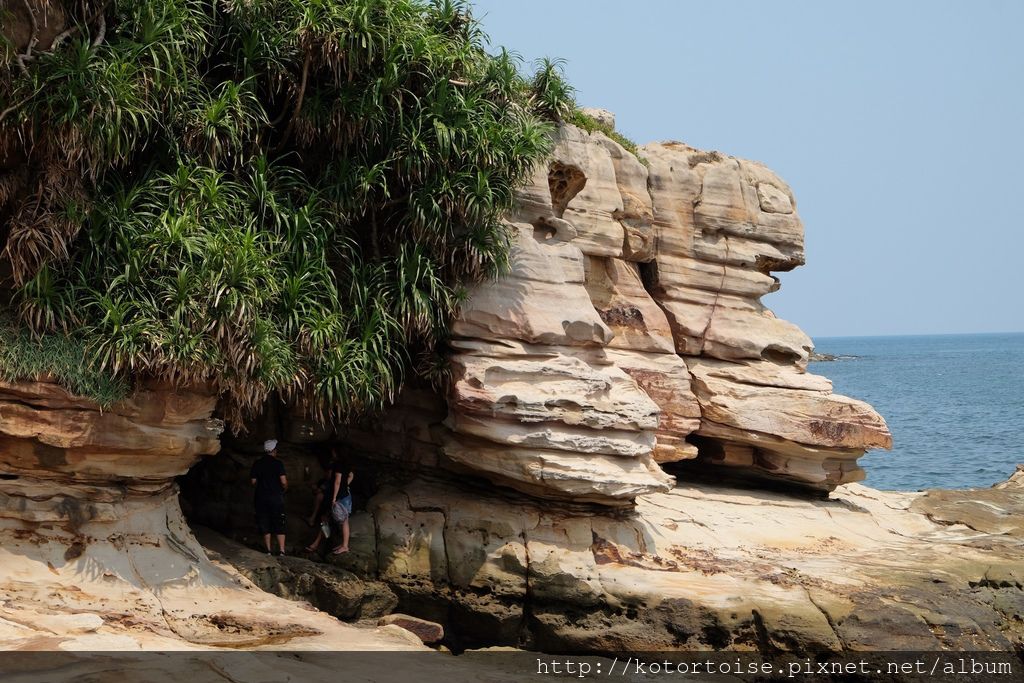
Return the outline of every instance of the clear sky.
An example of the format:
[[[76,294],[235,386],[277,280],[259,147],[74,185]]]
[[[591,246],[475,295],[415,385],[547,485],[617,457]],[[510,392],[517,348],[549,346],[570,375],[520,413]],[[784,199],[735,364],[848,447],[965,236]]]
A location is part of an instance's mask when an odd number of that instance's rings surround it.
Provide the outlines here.
[[[807,266],[781,275],[783,290],[764,299],[778,315],[802,326],[812,336],[1024,331],[1024,0],[757,1],[753,0],[474,0],[475,12],[496,45],[504,45],[531,61],[540,56],[563,57],[582,106],[601,106],[616,112],[618,129],[639,143],[670,138],[766,163],[793,187],[806,229]]]

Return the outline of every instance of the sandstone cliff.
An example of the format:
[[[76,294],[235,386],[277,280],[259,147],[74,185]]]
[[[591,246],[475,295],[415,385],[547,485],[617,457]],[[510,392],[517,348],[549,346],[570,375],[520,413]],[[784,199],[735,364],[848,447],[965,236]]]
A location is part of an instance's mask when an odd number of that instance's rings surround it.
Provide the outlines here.
[[[0,385],[0,640],[8,649],[246,647],[389,649],[418,646],[390,630],[353,629],[302,604],[308,600],[341,619],[361,619],[394,608],[442,622],[460,646],[502,644],[570,651],[730,648],[804,653],[869,648],[1020,648],[1024,585],[1020,572],[1024,502],[1016,479],[993,491],[882,493],[851,483],[863,477],[856,460],[866,449],[891,445],[885,422],[867,404],[832,393],[829,381],[805,372],[812,343],[797,327],[775,318],[760,299],[779,286],[773,274],[803,264],[803,230],[790,188],[762,165],[670,142],[641,147],[642,161],[605,135],[564,126],[548,164],[538,168],[509,222],[513,245],[511,273],[474,290],[453,329],[447,394],[410,385],[387,414],[334,432],[273,405],[245,438],[221,440],[213,396],[154,384],[106,412],[44,380]],[[279,436],[292,489],[289,499],[290,537],[304,541],[317,448],[340,437],[360,459],[352,551],[329,566],[292,558],[275,566],[207,533],[217,561],[211,561],[181,518],[174,480],[202,457],[184,481],[192,519],[240,539],[253,540],[248,471],[262,437]],[[227,564],[232,562],[263,587],[300,602],[267,596]]]
[[[453,329],[452,384],[443,434],[428,434],[414,450],[404,441],[384,445],[371,436],[361,445],[406,462],[426,444],[440,446],[433,464],[476,474],[534,496],[618,506],[629,505],[640,494],[667,491],[673,482],[657,464],[697,459],[696,466],[676,472],[680,478],[725,467],[741,475],[823,490],[864,478],[856,460],[867,449],[892,446],[884,420],[867,404],[832,393],[829,380],[805,372],[813,342],[794,325],[777,319],[759,300],[780,286],[772,271],[787,271],[803,263],[803,229],[790,188],[765,166],[676,143],[648,145],[639,150],[644,162],[605,135],[567,125],[560,129],[551,160],[537,169],[510,221],[513,244],[511,273],[497,281],[479,286],[471,295]],[[406,424],[418,421],[415,406],[389,416]]]
[[[70,394],[52,382],[0,383],[0,615],[0,650],[165,650],[284,646],[297,649],[419,649],[402,635],[346,627],[330,616],[261,592],[225,562],[211,562],[181,515],[174,477],[184,474],[199,457],[217,452],[222,424],[212,416],[216,398],[206,393],[155,385],[142,388],[130,399],[107,410]]]
[[[803,652],[857,649],[1008,648],[1022,637],[1014,617],[1023,594],[1016,564],[1023,544],[1018,526],[996,522],[1020,516],[1022,501],[1015,492],[896,494],[848,484],[864,476],[855,460],[867,449],[891,445],[885,422],[867,404],[831,393],[830,381],[805,372],[812,343],[799,329],[772,316],[759,299],[779,286],[771,274],[803,263],[803,235],[793,195],[783,181],[761,165],[672,143],[642,147],[645,164],[604,135],[565,126],[552,157],[523,192],[510,226],[514,241],[511,273],[474,291],[453,330],[452,383],[447,396],[409,387],[391,411],[368,424],[350,426],[343,438],[354,452],[363,453],[362,477],[374,479],[364,513],[354,517],[353,553],[331,561],[364,578],[386,583],[398,596],[400,609],[441,621],[461,646],[497,643],[571,651],[729,648]],[[242,444],[231,460],[211,462],[200,489],[228,499],[251,457]],[[329,436],[292,418],[290,471],[301,477],[311,461],[301,450]],[[203,520],[244,538],[247,512],[220,505]],[[749,484],[741,489],[716,481],[723,472]],[[832,496],[794,495],[794,485]]]

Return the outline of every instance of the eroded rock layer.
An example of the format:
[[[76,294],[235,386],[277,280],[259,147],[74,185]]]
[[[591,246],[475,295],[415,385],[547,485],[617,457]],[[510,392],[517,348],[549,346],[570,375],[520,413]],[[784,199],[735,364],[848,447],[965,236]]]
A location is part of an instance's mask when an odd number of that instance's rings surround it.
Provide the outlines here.
[[[448,460],[498,482],[538,496],[620,505],[642,494],[665,489],[667,480],[654,464],[698,458],[705,467],[729,466],[744,474],[826,490],[864,477],[856,462],[866,449],[891,447],[891,438],[883,420],[868,404],[833,394],[828,380],[805,373],[813,342],[794,325],[776,318],[759,300],[780,286],[772,271],[787,271],[803,263],[803,230],[789,186],[762,165],[672,142],[641,147],[642,161],[606,136],[566,125],[560,129],[552,157],[523,191],[510,228],[514,237],[511,274],[476,288],[454,329],[453,384],[443,450]]]
[[[812,343],[798,328],[775,318],[759,299],[779,286],[772,274],[803,263],[803,230],[788,186],[761,165],[669,142],[640,149],[646,164],[608,137],[565,126],[549,163],[539,168],[508,222],[513,243],[511,273],[474,291],[452,331],[451,384],[446,395],[409,385],[387,414],[334,432],[274,405],[251,431],[193,470],[183,483],[193,518],[235,537],[254,541],[249,470],[263,438],[278,437],[289,480],[289,537],[295,549],[313,533],[305,524],[327,443],[339,441],[358,459],[351,553],[331,559],[334,569],[299,558],[278,562],[212,536],[208,543],[243,574],[209,558],[182,522],[173,479],[220,446],[213,396],[151,385],[104,412],[45,381],[0,385],[0,642],[10,647],[168,648],[173,647],[420,648],[384,626],[383,631],[349,630],[322,613],[257,592],[256,585],[296,601],[311,601],[343,619],[371,619],[393,608],[443,624],[453,645],[506,644],[576,652],[729,648],[806,653],[866,649],[1008,649],[1022,645],[1021,490],[1018,480],[988,492],[880,493],[858,486],[857,458],[867,449],[891,445],[886,424],[866,403],[833,394],[830,381],[805,372]],[[687,480],[690,473],[719,467],[760,479],[833,491],[827,500]]]
[[[628,502],[643,493],[667,489],[671,481],[653,462],[660,408],[606,351],[614,333],[593,307],[585,283],[584,257],[568,236],[556,230],[519,223],[510,226],[515,240],[510,274],[475,291],[453,328],[453,380],[447,424],[451,433],[444,438],[444,453],[450,461],[525,492],[542,496],[554,493],[577,501]]]
[[[349,627],[306,606],[262,593],[228,564],[211,561],[192,534],[181,513],[175,476],[183,474],[201,455],[217,453],[222,424],[211,417],[216,399],[207,393],[154,385],[145,386],[127,400],[104,410],[48,381],[0,383],[0,586],[0,650],[111,650],[288,647],[294,649],[420,649],[416,643],[390,633]],[[251,491],[240,492],[250,502]]]

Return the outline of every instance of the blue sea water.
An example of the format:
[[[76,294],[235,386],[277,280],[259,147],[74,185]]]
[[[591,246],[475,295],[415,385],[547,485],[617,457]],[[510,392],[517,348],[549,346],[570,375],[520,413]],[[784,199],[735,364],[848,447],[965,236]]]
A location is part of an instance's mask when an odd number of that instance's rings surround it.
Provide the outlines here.
[[[836,392],[867,401],[886,419],[894,438],[893,451],[873,451],[859,461],[867,472],[866,484],[886,490],[916,490],[924,488],[987,487],[1008,477],[1019,463],[1024,463],[1024,334],[996,334],[825,338],[816,339],[816,352],[854,358],[811,363],[810,371],[831,378]]]

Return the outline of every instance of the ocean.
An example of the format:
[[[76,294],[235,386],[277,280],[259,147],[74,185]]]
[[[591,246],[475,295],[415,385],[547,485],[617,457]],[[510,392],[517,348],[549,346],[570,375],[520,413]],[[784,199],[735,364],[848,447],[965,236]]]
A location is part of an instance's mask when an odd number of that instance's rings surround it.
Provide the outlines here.
[[[988,487],[1007,478],[1024,459],[1024,333],[998,334],[816,338],[816,352],[840,356],[840,360],[811,363],[809,370],[832,380],[836,392],[869,402],[886,419],[895,440],[892,451],[872,451],[860,460],[867,473],[866,485],[885,490],[917,490],[927,488]]]

